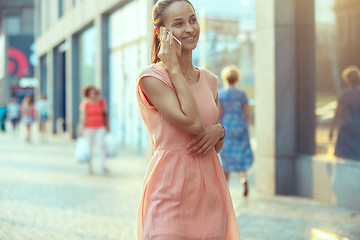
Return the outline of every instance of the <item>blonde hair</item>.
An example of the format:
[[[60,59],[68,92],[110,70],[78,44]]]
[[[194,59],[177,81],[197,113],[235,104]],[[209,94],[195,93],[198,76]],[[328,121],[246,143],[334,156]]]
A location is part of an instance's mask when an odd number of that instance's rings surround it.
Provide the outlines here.
[[[224,81],[228,83],[230,85],[236,84],[237,82],[241,81],[241,71],[238,67],[234,65],[232,65],[225,67],[221,72],[221,76],[223,80]]]
[[[342,75],[343,80],[348,84],[353,86],[359,84],[360,84],[360,71],[358,67],[354,65],[350,65],[352,66],[349,66],[343,70]]]

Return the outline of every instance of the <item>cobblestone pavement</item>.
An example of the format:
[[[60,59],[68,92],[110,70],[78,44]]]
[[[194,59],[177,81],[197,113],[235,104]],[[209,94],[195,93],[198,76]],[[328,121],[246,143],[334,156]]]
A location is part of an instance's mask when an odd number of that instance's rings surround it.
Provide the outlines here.
[[[25,143],[23,136],[15,137],[8,135],[0,134],[0,240],[81,240],[85,239],[98,240],[135,240],[135,222],[142,181],[147,162],[143,156],[130,153],[121,152],[117,158],[107,160],[111,173],[106,175],[101,173],[100,167],[96,161],[94,166],[95,174],[91,176],[87,174],[87,167],[73,161],[73,154],[74,142],[62,137],[50,138],[45,144],[36,139],[31,144]],[[360,213],[355,211],[321,204],[306,199],[291,197],[271,197],[258,194],[252,189],[249,199],[243,199],[241,195],[242,188],[236,176],[232,176],[230,183],[230,188],[239,225],[242,240],[340,240],[360,240]]]

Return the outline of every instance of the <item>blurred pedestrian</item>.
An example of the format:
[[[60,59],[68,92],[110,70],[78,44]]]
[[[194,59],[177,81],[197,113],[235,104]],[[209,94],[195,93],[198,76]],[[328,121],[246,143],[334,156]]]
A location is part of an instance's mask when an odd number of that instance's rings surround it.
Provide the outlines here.
[[[335,147],[335,151],[334,155],[341,158],[356,160],[360,160],[360,71],[358,67],[354,66],[348,66],[342,73],[342,77],[345,82],[349,88],[342,92],[337,102],[337,106],[333,120],[330,127],[329,138],[331,142],[332,138],[333,140],[334,130],[337,129],[337,138]]]
[[[7,106],[8,114],[7,113],[8,117],[12,125],[13,133],[14,137],[15,136],[17,131],[19,119],[20,119],[20,106],[15,97],[11,97],[11,99]]]
[[[245,92],[235,87],[236,84],[241,81],[241,73],[239,68],[235,66],[226,66],[221,73],[225,88],[219,90],[220,123],[224,126],[227,132],[223,148],[220,153],[220,157],[225,176],[228,182],[229,178],[230,172],[237,172],[243,185],[244,189],[243,195],[246,197],[249,191],[248,189],[247,170],[253,165],[253,155],[250,144],[249,138],[248,125],[250,121],[250,107]]]
[[[25,123],[26,129],[26,141],[29,142],[31,141],[31,127],[35,120],[35,112],[34,101],[34,97],[30,95],[26,95],[23,100],[20,108],[21,120],[24,125]]]
[[[109,171],[106,165],[106,160],[105,137],[106,133],[109,128],[107,122],[108,108],[105,99],[100,97],[100,91],[94,86],[90,85],[83,88],[83,95],[84,99],[80,105],[80,118],[79,125],[80,135],[83,135],[88,142],[91,150],[91,152],[95,144],[98,151],[100,162],[102,166],[103,173],[108,173]],[[91,158],[88,164],[89,168],[89,174],[93,174],[92,162]]]
[[[147,170],[144,181],[137,221],[137,240],[152,239],[162,240],[189,239],[211,239],[236,240],[240,239],[237,223],[230,195],[217,153],[222,147],[225,130],[217,121],[218,111],[217,102],[218,78],[208,70],[195,67],[192,62],[192,52],[196,47],[199,39],[200,27],[192,4],[186,0],[158,0],[153,8],[153,59],[152,64],[141,71],[137,79],[137,96],[140,112],[155,151]],[[181,52],[179,46],[173,36],[181,41]]]
[[[6,131],[6,124],[5,126],[6,121],[7,109],[6,105],[4,103],[0,103],[0,131],[5,133]]]
[[[46,94],[42,93],[40,98],[37,102],[36,105],[36,109],[38,114],[39,120],[39,131],[40,135],[42,138],[42,140],[45,140],[46,136],[46,124],[49,117],[48,113],[50,109],[50,105],[47,99],[47,98]]]

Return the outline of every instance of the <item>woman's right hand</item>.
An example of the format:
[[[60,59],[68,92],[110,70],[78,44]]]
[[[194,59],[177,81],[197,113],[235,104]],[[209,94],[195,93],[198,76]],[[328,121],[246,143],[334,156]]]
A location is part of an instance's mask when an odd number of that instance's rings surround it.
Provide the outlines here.
[[[162,62],[165,66],[166,68],[171,69],[178,67],[180,70],[180,68],[175,48],[174,47],[173,36],[171,31],[169,32],[165,29],[161,27],[160,30],[160,41],[161,41],[159,54],[158,55]]]

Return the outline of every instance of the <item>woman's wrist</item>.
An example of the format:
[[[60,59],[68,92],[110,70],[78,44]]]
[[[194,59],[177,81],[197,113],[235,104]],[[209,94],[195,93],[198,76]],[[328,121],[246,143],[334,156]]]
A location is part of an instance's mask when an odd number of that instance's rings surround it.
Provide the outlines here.
[[[220,136],[219,134],[220,137],[218,141],[220,142],[221,141],[225,138],[226,134],[226,131],[222,124],[218,123],[219,126],[220,124]]]

